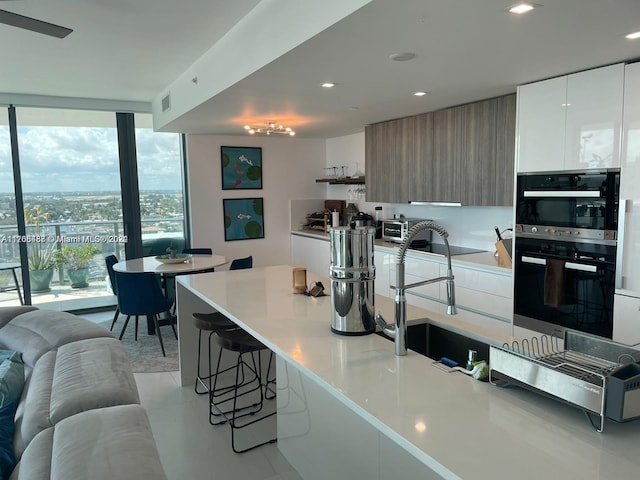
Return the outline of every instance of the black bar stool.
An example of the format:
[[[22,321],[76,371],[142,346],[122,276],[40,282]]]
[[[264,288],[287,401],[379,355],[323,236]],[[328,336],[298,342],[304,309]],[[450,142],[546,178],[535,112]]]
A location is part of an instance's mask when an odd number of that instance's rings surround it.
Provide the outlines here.
[[[232,438],[232,448],[235,453],[242,453],[256,448],[263,445],[277,442],[277,437],[240,449],[236,447],[235,432],[275,415],[276,411],[255,417],[263,408],[265,399],[275,398],[275,391],[273,396],[267,397],[268,385],[276,381],[268,381],[274,352],[271,352],[266,374],[267,380],[263,385],[262,378],[262,364],[260,352],[268,348],[241,328],[234,330],[220,330],[216,332],[216,340],[220,348],[218,368],[214,376],[214,382],[212,391],[216,391],[217,376],[223,371],[218,371],[223,350],[237,353],[237,361],[235,367],[235,383],[226,395],[221,395],[224,399],[218,400],[212,395],[210,399],[210,423],[215,426],[228,422],[231,428]],[[240,406],[239,401],[243,396],[249,399]],[[213,418],[221,416],[225,419],[214,423]],[[245,421],[241,419],[250,415],[253,420]],[[225,407],[228,403],[232,403],[231,408]],[[250,358],[248,362],[246,358],[248,354]]]
[[[212,386],[211,382],[213,377],[211,365],[211,345],[212,335],[220,330],[229,330],[238,328],[235,323],[219,312],[213,312],[209,313],[193,313],[192,318],[195,326],[198,330],[198,342],[197,371],[196,380],[194,388],[195,393],[200,395],[207,393],[212,396]],[[202,332],[209,331],[208,356],[208,375],[204,378],[200,370],[202,344],[201,346]],[[234,259],[231,264],[229,270],[247,269],[252,267],[252,256],[239,259]],[[208,254],[212,254],[212,250],[208,247],[203,249],[191,249],[190,253],[195,253],[200,254],[204,252]],[[203,391],[199,391],[198,386],[200,385],[206,389]],[[218,373],[223,373],[230,369],[226,369]],[[219,363],[215,369],[219,371]],[[208,385],[205,384],[205,380],[208,380]]]
[[[197,371],[196,380],[194,388],[195,393],[199,395],[207,393],[212,394],[212,378],[216,375],[212,373],[211,360],[211,351],[212,335],[221,330],[230,330],[239,328],[235,323],[219,312],[214,312],[210,313],[193,313],[192,318],[194,325],[198,330],[198,342]],[[204,377],[201,371],[201,367],[202,331],[209,331],[208,346],[208,375]],[[202,386],[205,390],[200,392],[199,386]],[[229,370],[228,368],[218,373],[223,373]],[[216,369],[217,373],[219,369],[219,364]],[[208,380],[208,384],[204,383]]]

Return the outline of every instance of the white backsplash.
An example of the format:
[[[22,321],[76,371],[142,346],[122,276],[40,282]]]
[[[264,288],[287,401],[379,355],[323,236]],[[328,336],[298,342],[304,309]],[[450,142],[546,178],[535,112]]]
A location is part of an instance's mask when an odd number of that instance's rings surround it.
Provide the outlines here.
[[[393,218],[394,214],[412,218],[431,219],[445,227],[449,234],[449,244],[454,245],[493,251],[496,235],[494,230],[496,226],[502,231],[513,226],[513,207],[449,207],[401,204],[373,203],[360,200],[353,200],[359,210],[370,214],[375,217],[375,206],[383,206],[382,218]],[[348,200],[348,190],[354,186],[331,185],[327,187],[327,198],[331,199]],[[443,243],[438,235],[433,235],[433,243]],[[507,238],[512,238],[512,232],[505,232],[503,236]]]

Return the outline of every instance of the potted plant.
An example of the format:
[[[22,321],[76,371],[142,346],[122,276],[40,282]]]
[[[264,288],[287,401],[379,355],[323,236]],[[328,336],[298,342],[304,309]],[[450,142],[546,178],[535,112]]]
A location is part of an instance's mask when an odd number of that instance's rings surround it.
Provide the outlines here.
[[[173,258],[171,259],[177,258],[178,248],[171,242],[169,246],[167,247],[166,252],[168,255],[169,253],[169,258]]]
[[[100,252],[100,247],[88,244],[76,246],[63,245],[61,249],[56,251],[56,256],[58,263],[66,268],[67,275],[70,281],[72,288],[83,288],[88,287],[89,264],[93,257]]]
[[[42,224],[49,221],[49,213],[43,213],[40,205],[36,205],[31,211],[25,208],[25,222],[34,226],[34,228],[29,230],[29,237],[34,241],[27,244],[27,253],[31,291],[34,293],[41,293],[50,291],[50,283],[52,279],[57,262],[55,254],[55,242],[50,242]]]

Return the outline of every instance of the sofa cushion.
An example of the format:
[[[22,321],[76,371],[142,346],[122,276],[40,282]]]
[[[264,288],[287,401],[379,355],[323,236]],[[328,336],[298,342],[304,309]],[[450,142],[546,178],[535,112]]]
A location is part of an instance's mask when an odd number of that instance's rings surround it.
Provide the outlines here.
[[[0,328],[1,328],[17,316],[30,311],[37,310],[37,307],[29,306],[17,306],[13,307],[0,307]]]
[[[15,460],[13,443],[14,431],[14,423],[15,405],[10,403],[0,408],[0,476],[3,480],[8,478],[15,466],[16,461]]]
[[[15,443],[16,455],[19,459],[22,451],[38,433],[77,413],[93,409],[117,405],[140,403],[136,385],[125,350],[116,338],[99,338],[84,340],[63,345],[55,351],[47,352],[38,360],[31,373],[26,394],[23,398],[23,406],[16,415],[16,428]]]
[[[111,333],[103,327],[70,313],[35,309],[15,316],[0,329],[0,343],[4,348],[21,352],[23,361],[28,367],[32,368],[40,357],[45,353],[65,344],[79,340],[90,338],[112,337]]]
[[[39,480],[62,479],[85,480],[139,480],[162,480],[166,479],[145,409],[138,405],[126,405],[93,410],[77,414],[38,434],[28,446],[10,478],[12,480]]]
[[[0,407],[10,403],[17,404],[21,396],[25,381],[24,365],[19,352],[12,351],[0,350]]]

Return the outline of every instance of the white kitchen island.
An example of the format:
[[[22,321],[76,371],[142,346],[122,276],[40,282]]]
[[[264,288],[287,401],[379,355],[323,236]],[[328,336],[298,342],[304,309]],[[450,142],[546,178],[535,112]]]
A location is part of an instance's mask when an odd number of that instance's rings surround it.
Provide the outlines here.
[[[404,357],[394,356],[392,343],[376,335],[340,337],[330,331],[330,297],[314,298],[291,293],[291,266],[270,267],[177,277],[177,287],[181,373],[183,386],[193,385],[197,334],[189,318],[192,312],[207,307],[221,311],[277,353],[278,446],[287,459],[305,479],[414,479],[418,478],[525,479],[561,478],[566,479],[627,479],[640,477],[640,423],[617,424],[607,420],[604,433],[597,433],[578,409],[518,388],[501,388],[477,381],[460,373],[446,373],[433,367],[431,360],[413,352]],[[391,318],[392,300],[376,297],[376,304]],[[447,316],[429,315],[440,322],[447,322]],[[423,312],[413,309],[409,318]]]

